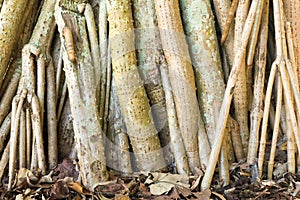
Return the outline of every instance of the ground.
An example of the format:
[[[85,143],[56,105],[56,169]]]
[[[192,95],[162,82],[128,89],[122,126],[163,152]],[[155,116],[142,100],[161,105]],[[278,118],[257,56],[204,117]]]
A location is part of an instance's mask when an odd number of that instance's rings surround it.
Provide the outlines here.
[[[62,163],[52,170],[46,176],[40,176],[27,169],[23,169],[19,170],[14,188],[9,192],[4,185],[0,190],[1,195],[0,199],[22,199],[26,200],[35,199],[113,199],[121,200],[134,199],[155,199],[159,200],[178,199],[226,199],[230,200],[241,199],[295,199],[300,198],[300,175],[286,172],[286,163],[281,164],[277,163],[274,170],[274,180],[261,180],[256,177],[251,178],[251,174],[255,174],[256,167],[245,164],[237,163],[232,164],[230,172],[231,181],[230,185],[222,186],[222,181],[219,181],[217,172],[210,190],[200,191],[200,186],[203,173],[200,169],[197,169],[196,175],[192,176],[179,175],[175,174],[154,172],[152,173],[136,173],[132,175],[123,176],[112,170],[110,172],[110,180],[99,185],[92,194],[79,183],[80,176],[73,161],[69,159],[64,159]]]

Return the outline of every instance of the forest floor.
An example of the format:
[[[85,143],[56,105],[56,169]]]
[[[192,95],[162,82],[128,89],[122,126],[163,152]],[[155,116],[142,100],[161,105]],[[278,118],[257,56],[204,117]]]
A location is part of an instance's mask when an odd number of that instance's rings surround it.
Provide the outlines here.
[[[126,177],[119,175],[111,170],[110,173],[110,180],[97,186],[94,193],[88,192],[79,182],[78,170],[72,160],[66,159],[48,174],[44,176],[35,175],[30,171],[26,169],[19,170],[13,190],[9,191],[4,186],[0,188],[0,199],[22,199],[26,200],[37,199],[97,199],[101,200],[112,199],[120,200],[135,199],[155,199],[159,200],[180,199],[222,199],[234,200],[239,199],[296,199],[300,198],[300,174],[292,174],[287,172],[286,154],[284,150],[278,150],[273,174],[275,180],[263,180],[252,178],[253,174],[258,174],[256,166],[249,167],[247,164],[233,163],[230,168],[230,184],[226,186],[222,186],[223,182],[219,180],[218,173],[216,173],[210,190],[200,191],[200,186],[203,173],[199,168],[194,176],[188,176],[175,174],[154,172],[152,173],[137,173]],[[4,179],[4,182],[8,181]]]

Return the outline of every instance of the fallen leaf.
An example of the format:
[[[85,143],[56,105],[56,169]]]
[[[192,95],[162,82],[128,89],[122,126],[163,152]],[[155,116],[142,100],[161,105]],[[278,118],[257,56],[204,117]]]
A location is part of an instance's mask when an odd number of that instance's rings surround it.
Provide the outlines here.
[[[144,198],[149,197],[151,196],[151,192],[147,189],[149,188],[144,185],[146,184],[140,183],[139,186],[139,190],[141,194]]]
[[[117,200],[130,200],[129,196],[126,195],[116,194],[114,199]]]
[[[200,177],[202,177],[204,174],[203,170],[199,168],[195,167],[195,171],[194,175]]]
[[[178,186],[186,188],[188,188],[190,187],[189,182],[189,178],[187,175],[183,175],[166,173],[159,173],[155,172],[150,174],[145,182],[145,184],[150,184],[149,189],[150,187],[150,192],[154,195],[160,195],[168,193],[174,186]]]
[[[53,183],[53,181],[52,177],[53,171],[50,171],[50,173],[46,175],[42,176],[38,183],[40,184],[45,183]]]
[[[29,170],[25,168],[20,168],[18,172],[17,179],[17,181],[16,186],[19,187],[25,184],[34,185],[38,183],[39,179]]]
[[[154,195],[161,195],[166,193],[170,191],[174,186],[175,185],[171,183],[159,182],[158,183],[151,185],[150,186],[150,192]]]
[[[114,197],[116,193],[121,194],[124,189],[123,185],[118,183],[115,182],[117,181],[108,181],[110,182],[100,183],[99,183],[96,189],[97,189],[97,192],[99,192],[103,195],[109,197]]]
[[[175,189],[177,188],[173,188],[169,193],[168,195],[162,195],[153,197],[150,199],[159,200],[169,200],[182,199],[179,194],[177,190]]]
[[[80,194],[89,195],[91,195],[91,192],[90,192],[83,187],[80,183],[76,182],[68,182],[67,185],[69,188]]]
[[[190,189],[185,187],[179,186],[177,185],[175,188],[177,189],[178,193],[187,198],[193,195],[192,194],[192,193]]]
[[[202,192],[196,192],[192,194],[198,199],[201,200],[209,200],[211,195],[211,191],[208,189],[207,189]]]
[[[67,198],[69,195],[69,189],[67,183],[61,180],[60,180],[56,182],[51,189],[51,199],[58,199]]]
[[[71,177],[75,180],[77,180],[79,175],[79,173],[76,169],[76,167],[72,160],[68,158],[65,158],[61,164],[57,164],[59,165],[53,170],[53,177],[52,177],[55,182],[55,180],[64,179],[66,177]]]
[[[168,196],[172,199],[180,199],[180,196],[176,188],[175,187],[169,192]]]

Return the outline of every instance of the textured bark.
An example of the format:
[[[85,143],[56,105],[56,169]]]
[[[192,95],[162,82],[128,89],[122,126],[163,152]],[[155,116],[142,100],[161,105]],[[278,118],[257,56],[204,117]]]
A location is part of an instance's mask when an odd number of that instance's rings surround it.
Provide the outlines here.
[[[203,180],[201,184],[201,190],[209,189],[217,161],[216,157],[219,155],[221,148],[228,116],[233,93],[234,89],[239,73],[240,68],[246,49],[251,32],[257,8],[259,3],[258,0],[252,2],[248,16],[244,27],[242,36],[240,41],[239,50],[235,56],[234,60],[234,64],[228,80],[220,112],[216,130],[218,135],[216,141],[216,145],[212,150],[209,160],[207,169],[204,175]]]
[[[285,16],[286,16],[288,21],[291,23],[293,39],[295,50],[295,58],[296,62],[294,66],[296,67],[297,65],[297,75],[299,86],[300,84],[300,24],[299,20],[300,16],[300,1],[288,0],[284,0],[286,1],[283,1],[285,12]]]
[[[47,86],[46,100],[47,106],[47,114],[46,112],[47,118],[47,122],[48,142],[48,159],[49,169],[51,169],[55,167],[58,163],[58,151],[57,142],[58,144],[57,135],[57,127],[56,106],[56,94],[55,83],[54,66],[53,62],[50,62],[46,70],[46,74],[47,80],[46,78]]]
[[[10,141],[8,141],[6,146],[1,156],[0,165],[0,179],[2,179],[3,175],[9,160],[9,153],[10,145]]]
[[[107,80],[107,71],[108,65],[112,64],[108,62],[109,57],[108,56],[108,24],[107,7],[106,0],[99,0],[99,18],[98,23],[99,35],[100,59],[101,70],[100,73],[100,99],[99,108],[100,122],[103,128],[104,133],[106,133],[107,125],[105,117],[108,117],[103,113],[107,112],[108,108],[108,102],[109,98],[105,97],[111,92],[106,92]]]
[[[212,10],[208,1],[195,0],[191,2],[185,0],[181,0],[180,2],[185,32],[187,36],[192,63],[195,71],[198,99],[201,109],[206,130],[211,146],[214,144],[216,137],[216,133],[215,129],[222,100],[225,91],[225,87],[217,39],[216,32],[214,28],[214,22]]]
[[[178,126],[178,122],[175,108],[171,85],[168,76],[167,64],[163,65],[162,65],[160,69],[162,80],[163,85],[165,93],[167,114],[168,116],[168,121],[170,132],[170,141],[171,139],[170,145],[173,152],[176,165],[177,172],[180,174],[188,174],[190,173],[190,169],[188,164],[188,160],[185,149],[182,136],[180,130]]]
[[[194,74],[186,41],[180,16],[179,6],[178,2],[171,0],[155,0],[155,9],[156,9],[162,44],[168,65],[170,82],[172,87],[179,126],[184,143],[191,171],[194,173],[195,167],[199,167],[200,163],[198,148],[198,141],[197,137],[198,127],[198,122],[200,115],[196,94]]]
[[[216,32],[214,28],[214,20],[209,1],[199,1],[195,0],[191,2],[185,0],[181,0],[180,2],[184,25],[185,32],[188,40],[190,53],[195,72],[198,99],[201,109],[206,131],[211,147],[213,147],[216,139],[216,127],[218,116],[225,90],[224,83],[224,79],[217,40]],[[206,167],[207,165],[210,149],[205,146],[206,142],[204,141],[201,145],[199,139],[199,152],[201,159],[202,157],[201,164]],[[222,170],[221,174],[226,176],[229,173],[226,173],[228,165],[227,157],[226,157],[225,148],[220,158],[223,167],[219,168]],[[200,131],[204,133],[204,127]],[[203,136],[202,141],[207,138]],[[230,180],[227,176],[226,180]],[[202,120],[201,116],[199,120]]]
[[[64,68],[66,75],[66,79],[68,87],[75,136],[76,147],[83,184],[91,190],[93,190],[99,183],[99,182],[107,180],[106,165],[101,127],[98,115],[98,106],[96,102],[96,90],[95,69],[93,65],[86,28],[85,19],[82,15],[78,14],[81,10],[72,10],[79,8],[74,4],[61,1],[56,4],[55,15],[61,37],[61,41],[63,45],[63,52]],[[70,45],[74,45],[76,58],[73,63],[69,58],[66,46],[66,42]],[[63,31],[65,27],[68,27],[72,32],[74,39],[74,44],[69,44],[70,39],[63,35]]]
[[[265,74],[267,58],[267,40],[268,36],[269,8],[269,0],[266,0],[265,2],[262,21],[261,26],[258,44],[256,51],[255,58],[255,63],[254,84],[253,95],[252,108],[250,116],[250,135],[259,135],[260,127],[263,115],[263,103],[264,87]],[[262,175],[262,164],[258,159],[258,165],[260,176]],[[260,139],[260,147],[266,143],[262,141],[264,139]],[[264,152],[259,152],[260,154]],[[259,154],[259,158],[261,157]]]
[[[230,4],[231,4],[230,0],[213,0],[213,5],[215,9],[216,13],[218,24],[221,30],[223,33],[226,25],[226,21],[230,8]],[[229,70],[225,69],[224,70],[225,79],[228,80],[229,74],[233,64],[234,60],[234,53],[233,49],[234,45],[234,33],[233,31],[234,23],[231,24],[232,28],[229,31],[227,38],[224,44],[224,48],[226,53],[226,58],[229,68]]]
[[[73,120],[71,112],[70,104],[70,100],[68,99],[67,99],[64,105],[60,119],[58,125],[58,158],[59,160],[63,160],[64,158],[68,157],[72,159],[76,159],[77,158],[74,137]]]
[[[5,119],[11,108],[11,103],[14,96],[17,90],[19,82],[21,75],[21,71],[19,67],[14,71],[14,73],[12,76],[11,80],[2,97],[1,96],[0,109],[0,123],[2,123],[4,119]],[[16,62],[15,64],[17,64]]]
[[[24,45],[28,42],[31,36],[35,23],[38,11],[39,2],[36,0],[34,0],[29,2],[24,12],[23,17],[21,21],[18,25],[20,33],[19,40],[15,43],[14,50],[11,56],[14,60],[9,63],[9,67],[5,73],[5,77],[2,82],[0,94],[1,98],[0,109],[0,124],[11,109],[10,105],[13,97],[16,93],[20,78],[21,74],[21,65],[20,59],[22,55],[22,49]]]
[[[20,33],[22,28],[20,25],[24,16],[25,10],[28,3],[28,1],[24,0],[6,0],[3,4],[1,9],[0,16],[0,28],[1,26],[0,35],[0,77],[2,77],[4,77],[6,70],[12,54],[19,38]],[[0,80],[0,86],[1,88],[3,78],[2,80],[2,78]]]
[[[164,94],[159,68],[162,62],[165,62],[165,58],[162,50],[157,22],[153,0],[133,0],[133,12],[134,24],[136,36],[136,46],[137,52],[138,66],[139,72],[144,84],[150,103],[154,121],[156,128],[159,132],[160,140],[162,147],[166,147],[163,152],[166,161],[168,165],[172,164],[174,159],[171,151],[169,147],[167,146],[170,142],[169,130],[168,128],[167,117]]]
[[[108,140],[106,140],[107,164],[109,167],[122,173],[125,174],[131,173],[133,170],[131,164],[131,158],[132,154],[129,150],[130,145],[128,137],[127,130],[125,125],[124,118],[122,115],[120,106],[117,93],[113,81],[112,84],[110,99],[109,124]]]
[[[8,114],[5,119],[1,125],[0,130],[0,152],[2,152],[5,146],[6,141],[9,134],[10,129],[11,125],[11,114]]]
[[[248,123],[248,101],[247,97],[246,76],[246,54],[244,54],[243,57],[239,74],[236,84],[233,99],[235,111],[235,117],[239,125],[239,129],[242,141],[244,154],[246,154],[248,149],[249,132]],[[247,16],[249,8],[250,0],[240,1],[237,9],[235,22],[234,43],[234,53],[238,52],[238,46],[240,43],[242,33]]]
[[[147,96],[141,79],[138,72],[135,50],[133,24],[130,1],[125,0],[113,0],[108,3],[108,17],[110,24],[110,35],[112,63],[115,85],[126,126],[138,167],[141,170],[156,170],[165,167],[162,151],[156,129],[155,128],[150,109]]]

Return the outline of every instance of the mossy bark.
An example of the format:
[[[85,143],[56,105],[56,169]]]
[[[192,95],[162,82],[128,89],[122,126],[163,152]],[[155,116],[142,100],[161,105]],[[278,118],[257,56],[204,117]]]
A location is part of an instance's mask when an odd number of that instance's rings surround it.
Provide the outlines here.
[[[154,121],[156,128],[159,132],[160,140],[162,147],[166,147],[163,152],[165,157],[166,162],[170,165],[174,161],[170,148],[166,145],[169,145],[170,141],[169,131],[168,126],[167,119],[165,95],[163,90],[161,78],[159,71],[159,68],[162,62],[165,62],[165,59],[161,45],[160,38],[155,11],[154,4],[154,0],[133,0],[133,13],[136,41],[137,56],[138,62],[138,67],[140,75],[144,83],[145,88],[150,101],[151,109],[153,115]]]
[[[234,23],[232,23],[230,28],[228,34],[227,38],[222,48],[224,48],[225,52],[226,59],[223,59],[228,63],[229,69],[224,69],[225,77],[226,81],[228,80],[229,74],[233,64],[234,60],[234,53],[233,49],[234,45],[234,30],[233,32]],[[223,33],[224,29],[225,29],[227,16],[229,12],[230,8],[231,1],[229,0],[213,0],[213,3],[214,9],[216,12],[216,17],[220,28],[222,33]],[[205,0],[207,1],[209,0]]]
[[[246,154],[248,150],[249,133],[248,120],[248,106],[246,78],[246,56],[245,54],[242,60],[241,67],[235,88],[233,100],[234,104],[235,112],[235,117],[239,125],[239,128],[242,141],[244,154]],[[235,25],[234,44],[234,51],[235,55],[238,50],[239,41],[241,37],[244,26],[249,8],[250,0],[240,1],[237,8]]]
[[[20,25],[24,16],[25,11],[28,3],[26,0],[8,0],[3,3],[0,14],[0,50],[0,77],[2,77],[4,77],[8,64],[11,58],[11,56],[18,41],[22,27]],[[3,79],[4,78],[0,78],[0,87],[1,87]]]
[[[200,104],[207,134],[211,145],[213,144],[216,137],[215,133],[215,129],[218,117],[217,118],[219,112],[224,94],[225,88],[224,80],[218,46],[216,32],[214,28],[214,20],[212,10],[208,1],[195,0],[191,2],[185,0],[181,0],[180,2],[185,31],[188,40],[190,53],[195,73],[198,97],[198,100]]]
[[[200,166],[200,162],[198,150],[198,141],[197,137],[198,131],[198,121],[200,116],[198,103],[196,95],[195,79],[187,44],[186,42],[180,15],[179,6],[178,2],[171,0],[155,0],[155,9],[156,9],[162,44],[168,65],[170,82],[171,84],[174,97],[176,110],[179,126],[181,132],[191,171],[194,172],[195,168]],[[205,133],[204,129],[200,132]]]
[[[135,50],[133,23],[130,1],[124,0],[113,0],[108,2],[108,17],[110,24],[109,28],[113,71],[115,85],[124,119],[126,124],[127,130],[135,156],[139,170],[147,170],[145,171],[156,170],[165,167],[162,151],[156,129],[153,121],[147,96],[141,79],[138,72]]]

